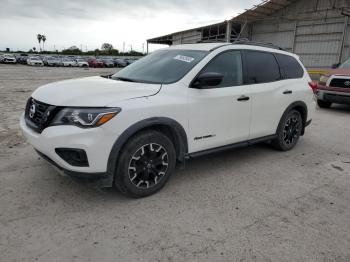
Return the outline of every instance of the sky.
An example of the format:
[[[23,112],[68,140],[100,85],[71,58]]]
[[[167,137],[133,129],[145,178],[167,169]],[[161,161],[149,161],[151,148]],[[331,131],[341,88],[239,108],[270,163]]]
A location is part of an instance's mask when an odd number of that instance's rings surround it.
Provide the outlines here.
[[[146,40],[155,37],[179,31],[223,21],[231,18],[262,1],[260,0],[127,0],[4,0],[0,0],[0,51],[10,47],[13,51],[22,50],[26,51],[34,47],[39,48],[36,37],[38,33],[46,35],[45,50],[61,50],[74,45],[85,50],[93,50],[101,47],[102,43],[110,43],[120,51],[128,51],[132,48],[133,50],[142,51],[146,49]],[[150,45],[150,50],[159,48],[159,45]]]

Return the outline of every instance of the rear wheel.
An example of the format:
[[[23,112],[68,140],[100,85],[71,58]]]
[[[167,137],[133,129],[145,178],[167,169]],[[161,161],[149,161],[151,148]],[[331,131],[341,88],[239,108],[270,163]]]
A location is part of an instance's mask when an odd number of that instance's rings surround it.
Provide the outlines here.
[[[117,166],[117,170],[115,176],[115,185],[120,192],[132,197],[145,197],[153,194],[160,190],[166,183],[174,170],[176,162],[176,155],[174,145],[168,137],[158,131],[149,130],[136,135],[123,147]]]
[[[277,138],[272,141],[272,145],[277,149],[282,151],[286,151],[290,150],[295,147],[300,137],[303,127],[303,123],[301,115],[297,110],[291,110],[291,111],[284,115],[282,118],[278,127],[277,134]]]
[[[320,108],[330,108],[332,104],[333,103],[322,100],[317,100],[317,103]]]

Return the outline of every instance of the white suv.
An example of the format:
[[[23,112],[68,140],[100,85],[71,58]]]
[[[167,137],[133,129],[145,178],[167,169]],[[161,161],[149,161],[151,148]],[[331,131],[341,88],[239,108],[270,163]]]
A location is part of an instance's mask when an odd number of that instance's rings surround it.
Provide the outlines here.
[[[249,44],[204,43],[174,46],[157,51],[143,58],[113,75],[102,77],[98,76],[58,82],[46,85],[37,89],[28,100],[25,112],[21,118],[20,124],[24,134],[41,156],[69,175],[99,181],[102,186],[116,186],[122,193],[135,197],[143,197],[154,193],[163,187],[169,178],[177,163],[183,163],[187,159],[205,154],[227,149],[267,141],[280,150],[289,150],[295,146],[300,136],[304,134],[305,127],[310,124],[315,108],[315,101],[310,77],[296,55],[276,49]]]

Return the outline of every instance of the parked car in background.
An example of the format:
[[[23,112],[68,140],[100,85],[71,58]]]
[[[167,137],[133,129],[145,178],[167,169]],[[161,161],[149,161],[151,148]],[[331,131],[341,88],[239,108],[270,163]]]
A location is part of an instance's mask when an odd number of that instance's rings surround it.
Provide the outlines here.
[[[79,58],[75,60],[78,66],[81,67],[89,67],[89,64],[88,63],[85,59]]]
[[[114,63],[112,59],[108,58],[110,59],[102,59],[102,60],[104,67],[114,67]]]
[[[28,54],[21,54],[17,56],[17,63],[22,64],[27,64],[27,59],[29,58]]]
[[[344,104],[350,104],[350,58],[342,64],[335,66],[333,66],[337,68],[331,70],[324,75],[321,76],[317,88],[316,97],[317,95],[317,101],[318,105],[322,108],[327,108],[331,107],[333,103]]]
[[[59,58],[53,57],[46,57],[43,59],[44,65],[49,66],[60,66],[61,64],[61,60]]]
[[[133,58],[127,58],[129,59],[125,59],[125,60],[128,64],[129,65],[137,61],[137,59]]]
[[[116,67],[122,68],[127,66],[128,64],[124,59],[116,58],[117,59],[113,59],[114,65]]]
[[[2,57],[2,58],[1,62],[3,63],[12,64],[16,64],[17,62],[17,60],[15,56],[13,55],[8,54],[4,54]]]
[[[100,185],[107,186],[115,185],[121,193],[134,197],[143,197],[156,193],[167,183],[177,163],[184,165],[184,160],[203,155],[262,142],[270,142],[277,150],[286,151],[294,148],[312,120],[315,108],[314,89],[310,77],[298,56],[282,50],[258,46],[221,43],[180,45],[156,51],[113,75],[106,77],[89,77],[48,84],[37,89],[28,100],[24,114],[21,116],[20,125],[24,135],[42,157],[70,175],[82,178],[100,180]]]
[[[72,59],[74,58],[63,58],[61,62],[61,64],[65,67],[73,67],[78,66],[77,62],[74,60]]]
[[[89,58],[91,59],[87,59],[89,60],[87,61],[89,65],[89,67],[91,67],[95,68],[100,67],[100,68],[104,66],[103,62],[101,60],[94,58]]]
[[[31,58],[30,56],[27,60],[27,64],[33,66],[44,66],[44,64],[41,58],[40,57],[32,56]]]

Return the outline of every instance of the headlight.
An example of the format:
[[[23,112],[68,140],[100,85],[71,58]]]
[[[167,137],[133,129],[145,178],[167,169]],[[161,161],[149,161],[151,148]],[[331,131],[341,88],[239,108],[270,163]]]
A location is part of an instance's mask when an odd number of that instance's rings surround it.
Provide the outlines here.
[[[57,114],[50,125],[73,125],[78,126],[84,128],[91,128],[100,126],[104,124],[110,120],[120,112],[122,108],[62,108]]]
[[[322,75],[320,78],[320,81],[319,82],[321,86],[322,84],[324,87],[329,79],[329,76]]]

